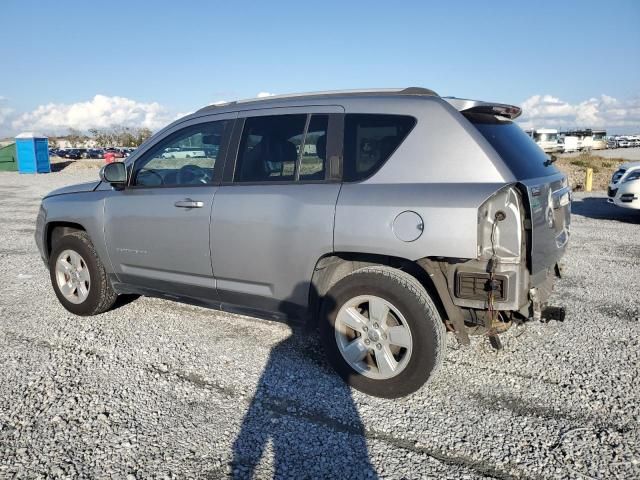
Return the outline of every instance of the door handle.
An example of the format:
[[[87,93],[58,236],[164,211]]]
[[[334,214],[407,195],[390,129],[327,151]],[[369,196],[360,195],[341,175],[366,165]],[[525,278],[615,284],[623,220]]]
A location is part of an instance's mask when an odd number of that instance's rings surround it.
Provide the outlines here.
[[[195,201],[191,199],[188,198],[180,201],[176,201],[174,205],[179,208],[201,208],[204,206],[204,202],[200,201]]]

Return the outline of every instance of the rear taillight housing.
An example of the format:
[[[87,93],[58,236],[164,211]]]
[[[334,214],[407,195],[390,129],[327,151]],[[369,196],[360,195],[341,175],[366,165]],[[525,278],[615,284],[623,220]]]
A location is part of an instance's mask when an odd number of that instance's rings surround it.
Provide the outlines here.
[[[478,210],[478,258],[488,260],[495,259],[501,262],[519,262],[523,253],[524,237],[523,223],[525,217],[521,194],[515,185],[509,185],[499,190],[485,201]]]

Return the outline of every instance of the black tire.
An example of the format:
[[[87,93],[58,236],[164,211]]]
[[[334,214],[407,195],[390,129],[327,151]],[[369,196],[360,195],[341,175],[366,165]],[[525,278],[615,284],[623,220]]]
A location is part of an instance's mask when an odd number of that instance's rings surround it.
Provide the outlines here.
[[[443,360],[445,349],[445,331],[443,322],[436,307],[424,287],[412,276],[400,270],[384,266],[370,266],[358,270],[346,276],[334,285],[323,299],[319,328],[322,341],[328,360],[345,382],[360,391],[373,396],[387,398],[396,398],[408,395],[418,390],[437,372]],[[394,377],[387,379],[373,379],[359,373],[347,363],[339,350],[334,329],[337,315],[343,304],[360,295],[373,295],[382,298],[399,310],[408,324],[413,340],[412,353],[405,368]]]
[[[100,314],[109,310],[115,303],[117,296],[109,280],[105,269],[97,254],[93,245],[85,232],[79,231],[62,236],[54,243],[49,260],[50,276],[54,291],[61,304],[70,312],[82,316],[88,316]],[[87,266],[91,280],[87,297],[82,303],[74,303],[68,300],[61,291],[56,280],[56,262],[59,256],[65,250],[73,250],[81,256]]]

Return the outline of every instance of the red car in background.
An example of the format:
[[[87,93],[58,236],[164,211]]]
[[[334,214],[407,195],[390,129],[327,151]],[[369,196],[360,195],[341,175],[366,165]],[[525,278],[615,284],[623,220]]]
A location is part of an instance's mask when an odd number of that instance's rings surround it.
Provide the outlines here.
[[[124,158],[124,154],[119,150],[114,148],[107,148],[109,149],[105,149],[103,157],[104,157],[105,161],[105,163],[110,163],[114,162],[117,158]]]
[[[114,155],[114,158],[124,158],[125,155],[123,154],[121,150],[113,148],[108,148],[104,150],[104,154],[111,153]]]

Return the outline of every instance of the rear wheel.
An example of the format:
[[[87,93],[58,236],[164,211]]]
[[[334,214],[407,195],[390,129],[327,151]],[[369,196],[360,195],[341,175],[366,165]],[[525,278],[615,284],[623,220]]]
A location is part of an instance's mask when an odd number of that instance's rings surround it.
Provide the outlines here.
[[[52,285],[59,301],[67,310],[75,314],[84,316],[100,314],[110,309],[116,301],[117,295],[113,289],[103,266],[86,232],[75,232],[59,238],[53,246],[49,261],[49,266]]]
[[[371,395],[389,398],[405,396],[418,390],[437,370],[441,363],[445,347],[445,338],[443,322],[435,306],[425,289],[415,278],[403,271],[383,266],[373,266],[358,270],[337,282],[324,298],[320,326],[322,341],[329,360],[341,377],[350,385],[359,390]]]

